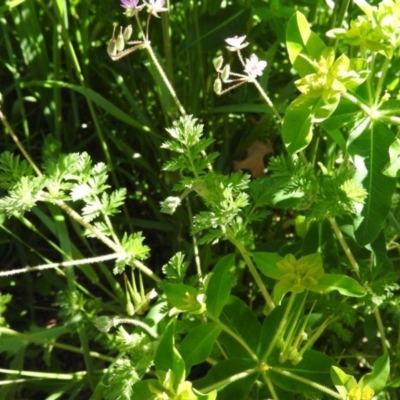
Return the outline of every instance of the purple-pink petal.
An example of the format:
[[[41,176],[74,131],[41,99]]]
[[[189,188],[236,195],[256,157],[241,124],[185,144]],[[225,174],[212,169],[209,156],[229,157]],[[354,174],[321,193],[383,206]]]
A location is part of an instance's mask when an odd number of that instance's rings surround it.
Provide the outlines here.
[[[138,4],[139,0],[121,0],[121,7],[125,8],[129,8],[132,9],[136,8],[137,4]]]

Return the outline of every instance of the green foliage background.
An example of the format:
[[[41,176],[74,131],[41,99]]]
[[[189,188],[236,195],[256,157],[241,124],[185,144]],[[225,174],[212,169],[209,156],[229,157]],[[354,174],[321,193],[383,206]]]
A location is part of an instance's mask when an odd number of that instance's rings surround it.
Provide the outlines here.
[[[160,146],[167,140],[166,130],[178,116],[178,111],[158,73],[144,51],[138,51],[118,62],[112,62],[106,51],[113,24],[126,25],[128,21],[117,1],[59,0],[12,0],[0,5],[0,91],[3,95],[2,110],[29,154],[39,165],[62,153],[87,152],[94,162],[105,162],[110,175],[109,185],[115,190],[126,187],[127,197],[120,214],[113,216],[113,224],[120,238],[124,233],[143,232],[144,244],[150,248],[149,268],[160,276],[165,265],[178,250],[185,254],[190,276],[196,274],[191,218],[205,207],[195,195],[171,216],[160,212],[160,203],[171,194],[171,189],[179,180],[179,174],[161,170],[171,154]],[[150,38],[156,52],[188,113],[200,118],[206,135],[215,140],[209,150],[221,153],[214,165],[218,172],[227,174],[233,171],[233,161],[244,157],[247,149],[256,139],[271,140],[276,155],[285,152],[279,129],[271,111],[252,85],[244,85],[220,98],[213,93],[213,84],[216,76],[212,60],[224,52],[225,38],[246,34],[252,51],[269,64],[260,80],[281,115],[298,94],[293,82],[299,77],[291,68],[285,46],[285,27],[295,11],[301,11],[323,39],[325,30],[335,27],[347,2],[338,0],[333,14],[323,1],[247,0],[227,1],[207,0],[201,1],[170,1],[160,21],[152,20]],[[92,324],[100,312],[126,316],[126,275],[112,275],[113,264],[105,262],[89,266],[38,272],[0,279],[0,292],[13,295],[4,316],[13,333],[4,331],[0,345],[0,366],[4,381],[17,378],[9,370],[40,371],[34,376],[22,376],[23,382],[0,386],[0,399],[46,398],[87,399],[94,393],[101,369],[106,368],[117,354],[112,337],[102,335]],[[5,270],[99,255],[105,253],[105,245],[83,236],[83,229],[56,207],[44,204],[34,208],[29,215],[17,215],[9,220],[0,215],[0,263]],[[374,303],[363,305],[363,312],[357,314],[352,304],[337,302],[327,295],[321,305],[343,317],[316,347],[339,360],[343,350],[350,350],[346,364],[361,373],[373,364],[380,345],[373,314]],[[324,262],[336,272],[340,253],[325,224],[311,226],[304,241],[294,231],[294,215],[290,209],[278,208],[254,225],[253,235],[260,251],[281,252],[316,251],[316,236],[326,236]],[[388,340],[396,349],[400,347],[398,301],[392,299],[398,292],[398,235],[387,227],[386,248],[383,233],[371,245],[380,257],[379,268],[364,273],[384,307],[384,325],[389,328]],[[307,152],[326,166],[334,166],[336,147],[322,135],[316,135]],[[199,248],[204,275],[224,256],[232,251],[232,246],[224,242],[215,245],[205,244]],[[245,300],[253,296],[249,278],[243,272],[235,283],[235,292]],[[0,150],[18,153],[18,148],[4,129]],[[362,266],[367,266],[369,253],[351,241]],[[51,347],[54,339],[72,348]],[[121,377],[125,367],[129,378],[129,366],[122,365],[116,374]],[[68,374],[87,370],[85,378]],[[359,9],[350,4],[349,18]],[[145,278],[144,287],[151,288],[155,285]],[[389,84],[395,87],[398,78],[393,75]],[[392,207],[394,215],[399,213],[395,203]],[[9,299],[2,297],[2,308]]]

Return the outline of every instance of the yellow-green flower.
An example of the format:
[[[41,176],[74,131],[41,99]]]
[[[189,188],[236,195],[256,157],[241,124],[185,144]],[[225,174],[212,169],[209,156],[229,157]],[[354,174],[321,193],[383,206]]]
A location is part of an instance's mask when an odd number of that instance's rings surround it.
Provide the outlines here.
[[[370,400],[373,398],[374,394],[374,390],[369,386],[368,385],[362,388],[361,389],[358,385],[354,387],[348,392],[347,400]]]
[[[281,274],[279,281],[276,285],[274,291],[274,296],[275,300],[280,300],[285,293],[289,291],[296,293],[300,293],[306,290],[313,290],[315,285],[318,285],[318,281],[324,276],[324,272],[322,264],[322,260],[320,254],[317,253],[301,257],[298,261],[292,254],[286,255],[282,260],[277,262],[277,267]]]

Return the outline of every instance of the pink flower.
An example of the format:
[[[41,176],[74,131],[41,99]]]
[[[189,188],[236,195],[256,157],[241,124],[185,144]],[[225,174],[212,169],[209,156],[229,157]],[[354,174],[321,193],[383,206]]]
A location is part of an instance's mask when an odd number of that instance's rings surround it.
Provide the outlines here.
[[[263,74],[263,70],[267,67],[267,62],[262,60],[258,60],[258,57],[254,54],[250,55],[250,59],[246,59],[245,70],[246,73],[252,78],[257,78],[255,77],[260,76]]]
[[[128,15],[130,17],[134,16],[137,11],[141,11],[141,10],[144,6],[145,5],[138,6],[138,4],[140,0],[121,0],[121,7],[125,8],[126,10],[126,15]]]
[[[245,47],[250,43],[247,42],[243,43],[246,37],[246,35],[240,37],[236,36],[232,38],[228,38],[224,40],[228,43],[227,49],[230,51],[234,51],[232,52],[238,51]]]
[[[149,13],[158,18],[159,18],[158,14],[157,13],[161,12],[165,12],[169,10],[165,7],[164,8],[165,0],[149,0],[149,3],[144,2],[146,3],[148,13]]]

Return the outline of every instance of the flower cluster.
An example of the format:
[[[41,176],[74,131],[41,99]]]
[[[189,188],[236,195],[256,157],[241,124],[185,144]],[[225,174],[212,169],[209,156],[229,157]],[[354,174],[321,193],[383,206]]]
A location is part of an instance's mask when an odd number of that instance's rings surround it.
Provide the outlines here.
[[[110,57],[115,61],[140,48],[144,47],[146,40],[130,41],[133,30],[132,25],[128,25],[126,28],[120,27],[120,32],[115,38],[115,31],[116,27],[114,24],[114,29],[112,37],[110,40],[107,51]],[[136,16],[140,31],[146,39],[148,36],[148,32],[149,18],[147,22],[146,35],[142,30],[138,16],[138,12],[139,12],[146,7],[149,16],[153,16],[160,18],[157,13],[169,11],[165,6],[165,0],[150,0],[147,2],[143,0],[143,4],[139,5],[140,0],[121,0],[121,7],[125,9],[125,14],[129,17]],[[125,49],[126,45],[133,46]]]
[[[144,4],[138,6],[139,0],[121,0],[121,7],[126,8],[126,14],[131,17],[135,15],[136,13],[140,11],[145,7],[147,8],[147,12],[155,17],[159,18],[158,13],[169,11],[165,6],[165,0],[149,0],[149,2],[143,1]]]
[[[356,19],[351,21],[349,29],[336,28],[326,33],[330,37],[344,39],[349,44],[353,46],[360,46],[373,52],[377,52],[388,58],[392,57],[395,51],[400,45],[400,0],[384,0],[377,6],[372,6],[364,2],[355,2],[365,14],[365,16],[360,16]]]
[[[229,63],[223,67],[223,63],[224,61],[222,56],[218,57],[214,62],[214,66],[218,74],[218,76],[214,83],[214,91],[218,94],[222,94],[246,82],[253,82],[257,77],[262,75],[267,65],[267,61],[259,60],[255,54],[252,54],[249,59],[242,60],[243,58],[240,51],[250,43],[245,42],[246,36],[243,36],[224,39],[227,44],[227,49],[232,52],[237,52],[240,61],[244,69],[244,74],[240,74],[231,72]],[[222,83],[233,83],[235,84],[222,92]]]
[[[366,70],[365,61],[360,59],[349,59],[346,55],[342,55],[335,60],[334,48],[326,48],[322,53],[320,59],[316,61],[308,60],[316,72],[308,75],[294,82],[300,92],[311,97],[318,97],[322,96],[324,101],[338,94],[343,93],[350,89],[357,87],[367,78],[369,71]]]

